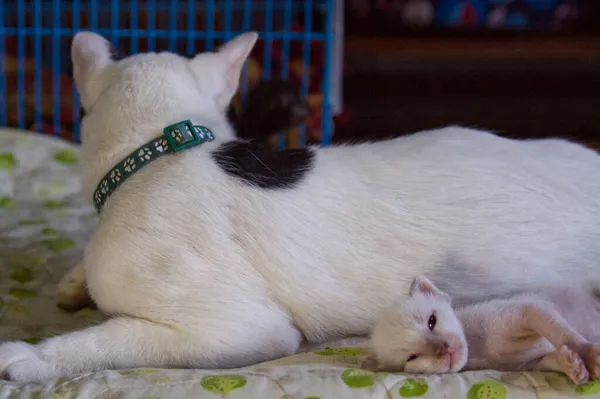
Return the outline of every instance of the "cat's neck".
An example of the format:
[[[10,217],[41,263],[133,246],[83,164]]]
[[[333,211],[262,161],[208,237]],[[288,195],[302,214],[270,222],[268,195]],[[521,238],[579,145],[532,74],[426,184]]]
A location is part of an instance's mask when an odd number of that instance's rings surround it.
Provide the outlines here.
[[[90,199],[97,185],[105,174],[118,163],[122,161],[130,154],[152,140],[161,136],[166,125],[149,125],[136,125],[124,130],[121,135],[117,136],[122,138],[122,142],[117,141],[105,146],[83,144],[84,160],[94,160],[93,164],[84,163],[84,193]],[[235,131],[223,115],[214,116],[198,114],[189,117],[193,125],[206,127],[211,130],[215,137],[214,141],[199,147],[199,153],[206,151],[210,152],[218,144],[235,139]]]

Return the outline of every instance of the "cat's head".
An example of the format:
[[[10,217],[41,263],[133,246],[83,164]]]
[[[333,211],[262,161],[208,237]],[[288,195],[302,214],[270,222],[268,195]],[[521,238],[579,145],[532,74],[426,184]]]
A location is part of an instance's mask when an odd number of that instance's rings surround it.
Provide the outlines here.
[[[363,367],[374,370],[415,372],[413,373],[434,373],[457,372],[465,366],[467,359],[467,344],[463,329],[451,305],[450,297],[436,287],[425,276],[418,276],[410,286],[409,295],[399,298],[382,312],[371,334],[370,345],[375,354],[364,361]]]
[[[79,32],[74,36],[71,47],[74,79],[86,114],[82,121],[82,158],[85,177],[94,188],[104,174],[131,152],[151,140],[160,136],[164,128],[172,124],[189,119],[195,124],[204,125],[211,129],[220,128],[215,134],[218,140],[226,140],[234,137],[233,131],[227,122],[226,110],[237,88],[243,65],[257,39],[257,34],[252,32],[243,34],[226,43],[214,52],[205,52],[189,58],[166,52],[137,54],[121,59],[116,59],[113,45],[103,37],[91,32]]]

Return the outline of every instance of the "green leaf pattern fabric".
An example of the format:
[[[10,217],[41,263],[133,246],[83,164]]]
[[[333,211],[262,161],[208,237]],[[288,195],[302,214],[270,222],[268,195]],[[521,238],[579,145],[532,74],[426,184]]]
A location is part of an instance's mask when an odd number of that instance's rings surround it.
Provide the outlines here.
[[[20,384],[0,380],[0,398],[99,398],[150,399],[272,398],[283,399],[398,399],[402,398],[519,399],[600,398],[600,383],[593,382],[577,387],[564,376],[554,373],[508,373],[484,371],[429,376],[398,373],[372,373],[359,367],[366,355],[363,349],[344,347],[299,354],[236,370],[167,370],[150,368],[104,371],[81,377],[55,379],[38,384]],[[9,129],[0,129],[0,341],[21,340],[34,345],[45,337],[85,327],[102,317],[98,312],[89,308],[70,314],[55,308],[53,297],[57,283],[67,270],[81,260],[83,250],[98,220],[90,200],[82,197],[79,170],[79,149],[74,145],[52,138]]]
[[[81,193],[82,188],[79,165],[79,147],[55,138],[11,129],[0,129],[0,340],[10,340],[19,339],[34,342],[44,337],[68,331],[88,325],[91,320],[100,319],[98,312],[71,315],[55,307],[53,297],[58,282],[68,269],[80,261],[83,249],[97,223],[97,217],[92,205]]]

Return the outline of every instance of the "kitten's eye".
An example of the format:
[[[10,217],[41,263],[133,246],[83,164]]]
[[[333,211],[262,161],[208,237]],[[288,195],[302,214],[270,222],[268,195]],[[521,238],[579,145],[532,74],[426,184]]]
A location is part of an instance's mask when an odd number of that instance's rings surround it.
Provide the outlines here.
[[[431,315],[428,321],[428,327],[432,332],[435,327],[437,322],[437,318],[436,318],[435,314],[431,314]]]
[[[412,354],[414,355],[409,356],[407,360],[407,362],[413,361],[413,360],[417,359],[418,355],[416,354]]]

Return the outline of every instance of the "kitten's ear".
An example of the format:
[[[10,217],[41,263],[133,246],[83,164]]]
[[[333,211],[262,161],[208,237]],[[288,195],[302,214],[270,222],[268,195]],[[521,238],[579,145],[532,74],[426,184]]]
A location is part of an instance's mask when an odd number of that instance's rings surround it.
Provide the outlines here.
[[[71,46],[71,54],[73,69],[74,80],[79,93],[83,107],[88,112],[105,89],[108,83],[98,79],[98,73],[105,67],[113,62],[112,56],[114,48],[108,40],[98,34],[91,32],[84,31],[76,34],[73,39]]]
[[[369,371],[376,372],[381,370],[381,365],[378,358],[374,355],[370,355],[364,359],[361,365],[361,368]]]
[[[442,298],[449,300],[450,299],[448,295],[437,288],[426,276],[420,275],[415,278],[412,283],[409,290],[409,295],[413,296],[416,292],[417,293],[434,296]]]

